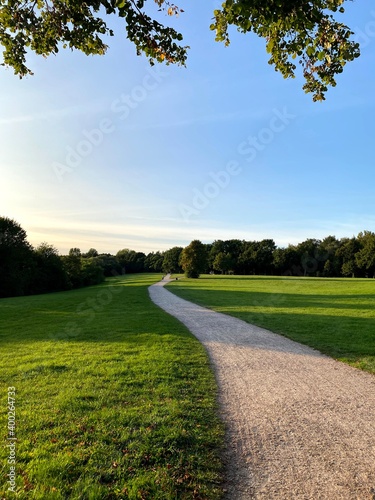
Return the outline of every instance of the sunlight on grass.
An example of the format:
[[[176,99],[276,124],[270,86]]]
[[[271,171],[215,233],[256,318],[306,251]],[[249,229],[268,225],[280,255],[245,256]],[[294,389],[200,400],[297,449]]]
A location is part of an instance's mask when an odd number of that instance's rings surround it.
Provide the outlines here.
[[[338,279],[287,277],[245,276],[217,276],[203,276],[197,280],[191,280],[184,278],[171,282],[168,286],[170,290],[182,297],[220,312],[232,315],[315,348],[330,356],[364,370],[375,373],[375,281],[368,279]]]
[[[7,386],[16,386],[17,444],[17,499],[104,499],[127,498],[132,499],[221,498],[219,450],[224,436],[222,426],[216,415],[216,385],[204,348],[180,323],[150,302],[147,287],[159,279],[159,275],[136,275],[112,279],[99,286],[62,293],[0,300],[1,323],[0,335],[3,359],[1,378],[5,399]],[[2,464],[1,498],[15,498],[7,490],[6,475],[9,471],[5,455]],[[4,440],[6,436],[6,410],[3,406]]]

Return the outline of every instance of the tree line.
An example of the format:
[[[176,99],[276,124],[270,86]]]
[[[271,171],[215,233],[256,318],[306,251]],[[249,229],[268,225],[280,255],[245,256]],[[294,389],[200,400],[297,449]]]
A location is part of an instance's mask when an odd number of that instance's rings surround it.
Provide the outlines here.
[[[375,233],[368,231],[363,231],[356,236],[338,239],[334,236],[330,235],[321,240],[310,238],[296,245],[291,244],[286,247],[277,247],[273,239],[264,239],[260,241],[246,241],[237,239],[225,240],[217,240],[210,244],[203,244],[199,240],[195,240],[182,251],[180,262],[187,276],[197,278],[199,274],[209,272],[214,273],[248,275],[276,275],[322,277],[375,277]]]
[[[0,217],[0,298],[62,291],[101,283],[108,277],[129,273],[150,272],[182,272],[182,268],[175,265],[179,258],[182,248],[176,247],[164,252],[152,252],[147,255],[141,252],[125,249],[118,251],[116,255],[105,253],[100,254],[93,248],[83,254],[79,248],[74,247],[70,249],[67,255],[59,255],[58,251],[54,246],[44,242],[34,248],[27,240],[27,233],[16,221],[6,217]]]
[[[244,275],[273,275],[327,277],[375,277],[375,233],[368,231],[361,232],[355,237],[338,239],[334,236],[328,236],[323,239],[308,239],[298,244],[279,248],[271,238],[258,241],[248,241],[237,239],[219,240],[206,244],[196,239],[185,247],[176,246],[164,251],[151,252],[147,254],[129,249],[121,249],[114,255],[107,253],[100,253],[93,248],[83,254],[79,248],[71,248],[67,255],[60,255],[54,246],[44,242],[35,248],[27,241],[26,231],[14,220],[0,216],[0,297],[6,297],[62,291],[101,283],[107,277],[130,273],[150,272],[171,273],[185,273],[187,277],[196,278],[203,273],[237,274]]]

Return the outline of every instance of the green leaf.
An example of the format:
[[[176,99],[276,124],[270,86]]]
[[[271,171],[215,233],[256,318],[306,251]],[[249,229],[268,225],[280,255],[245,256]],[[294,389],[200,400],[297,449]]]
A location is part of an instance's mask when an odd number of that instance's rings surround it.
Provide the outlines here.
[[[313,48],[311,45],[307,47],[306,52],[309,57],[313,56],[313,55],[315,52],[314,46]]]
[[[324,51],[320,51],[317,55],[317,57],[319,61],[323,61],[325,58],[325,53]]]

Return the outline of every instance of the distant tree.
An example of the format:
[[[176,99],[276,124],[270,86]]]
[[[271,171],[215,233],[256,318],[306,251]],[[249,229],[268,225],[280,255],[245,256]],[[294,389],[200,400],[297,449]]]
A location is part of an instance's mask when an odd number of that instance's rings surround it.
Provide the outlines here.
[[[97,250],[93,248],[90,248],[88,252],[82,255],[85,258],[97,257],[99,255]]]
[[[146,256],[145,253],[141,252],[135,252],[133,260],[132,260],[134,272],[138,273],[140,272],[144,272],[145,268],[145,266],[144,265]]]
[[[123,273],[129,272],[128,271],[128,266],[130,258],[130,255],[132,251],[129,249],[125,248],[120,250],[116,253],[116,258],[118,262],[121,267]]]
[[[254,241],[246,241],[243,246],[243,250],[240,255],[238,260],[239,262],[240,274],[256,274],[256,257],[258,242]]]
[[[219,271],[223,274],[227,274],[229,271],[233,271],[234,266],[235,262],[233,258],[230,253],[219,252],[216,256],[213,262],[213,269],[217,271]]]
[[[256,274],[268,274],[268,275],[272,274],[274,270],[273,263],[273,253],[276,249],[276,245],[273,239],[264,239],[259,242],[257,246],[255,258],[256,266]]]
[[[225,246],[225,242],[222,240],[215,240],[212,244],[210,250],[207,255],[207,259],[208,265],[210,269],[214,269],[213,265],[216,257],[219,253],[225,253],[226,248]]]
[[[358,269],[356,265],[354,260],[347,260],[349,261],[345,261],[342,265],[342,269],[341,272],[344,277],[346,276],[350,276],[355,279]]]
[[[163,263],[162,268],[164,272],[169,273],[181,273],[182,269],[179,263],[180,256],[183,249],[183,247],[176,246],[168,250],[164,253]]]
[[[316,276],[319,269],[319,265],[318,254],[321,241],[313,238],[309,238],[302,242],[297,245],[296,249],[300,256],[300,260],[303,271],[304,276]]]
[[[242,246],[243,250],[239,258],[239,268],[241,274],[272,274],[274,270],[273,263],[274,259],[273,254],[276,248],[275,242],[270,239],[266,239],[259,241],[254,241],[244,242]]]
[[[358,234],[357,239],[361,247],[359,251],[355,254],[355,262],[362,275],[369,277],[375,277],[375,233],[369,231],[365,231]]]
[[[104,272],[98,257],[83,257],[83,256],[79,248],[72,248],[67,256],[62,256],[61,258],[63,263],[64,269],[67,274],[69,281],[69,288],[76,288],[94,285],[100,283],[104,280]]]
[[[277,247],[273,253],[273,264],[275,271],[277,275],[281,275],[286,271],[287,267],[287,259],[286,252],[285,248],[283,248]]]
[[[159,252],[151,252],[146,256],[145,261],[145,270],[149,271],[150,272],[163,272],[164,253],[157,251]]]
[[[30,293],[35,273],[35,263],[32,246],[28,243],[26,231],[14,220],[6,217],[0,217],[0,297],[24,295]]]
[[[81,276],[81,282],[82,286],[90,286],[94,285],[99,284],[104,281],[104,274],[103,270],[97,262],[95,258],[91,257],[92,258],[87,258],[82,260]]]
[[[329,258],[324,263],[323,272],[323,276],[327,277],[331,277],[335,276],[334,266]]]
[[[1,2],[0,17],[0,43],[4,48],[3,57],[5,65],[13,68],[20,77],[32,73],[25,62],[31,51],[45,57],[58,52],[61,47],[80,50],[86,54],[103,54],[107,51],[106,37],[114,35],[113,30],[108,28],[103,14],[115,16],[123,19],[127,37],[135,46],[137,54],[144,53],[153,65],[154,61],[185,65],[188,47],[179,45],[184,37],[172,28],[166,26],[154,19],[153,12],[147,11],[147,7],[155,4],[146,0],[94,0],[83,2],[76,0],[63,1],[57,0],[5,0]],[[216,32],[216,40],[229,44],[228,28],[233,25],[242,33],[252,32],[266,40],[266,48],[270,56],[269,63],[286,78],[295,76],[296,60],[300,64],[305,81],[304,90],[313,93],[313,100],[322,100],[329,85],[336,86],[335,77],[342,72],[346,63],[359,56],[359,45],[351,39],[352,31],[336,18],[339,13],[343,13],[345,0],[231,0],[225,0],[219,9],[214,10],[213,24],[209,27]],[[171,16],[178,16],[183,10],[166,0],[154,0],[159,8]]]
[[[200,274],[206,270],[207,266],[207,252],[205,246],[200,240],[194,240],[186,247],[181,251],[180,264],[185,273],[188,278],[199,278]]]
[[[331,258],[335,253],[339,247],[340,246],[340,242],[335,236],[331,235],[330,235],[326,237],[321,241],[319,250],[320,252],[325,254],[326,258]]]
[[[353,237],[351,238],[342,238],[340,241],[340,245],[335,254],[335,255],[339,260],[341,264],[341,275],[346,276],[356,277],[358,272],[358,268],[355,257],[356,253],[360,250],[361,246],[357,238]]]
[[[45,293],[63,290],[67,288],[69,280],[61,258],[58,253],[58,250],[53,246],[43,241],[34,251],[36,266],[36,276],[33,284],[32,293]]]
[[[215,269],[213,265],[216,257],[219,253],[230,254],[233,260],[232,269],[235,272],[242,273],[239,264],[239,259],[245,242],[237,239],[233,239],[231,240],[215,240],[211,246],[208,253],[208,267],[211,269]]]
[[[243,249],[244,242],[243,240],[235,239],[230,239],[232,240],[227,240],[223,243],[225,243],[225,252],[230,254],[234,260],[238,259]]]
[[[202,272],[203,273],[208,273],[212,268],[210,267],[209,260],[209,256],[212,249],[212,243],[202,243],[205,253],[206,256],[205,261],[205,266]]]
[[[116,257],[120,265],[124,272],[129,273],[137,273],[145,271],[145,261],[146,255],[141,252],[137,252],[133,250],[123,249],[117,252]]]
[[[340,276],[341,272],[341,267],[340,260],[337,256],[336,253],[340,245],[340,241],[334,236],[331,235],[323,239],[319,247],[319,252],[320,260],[323,264],[323,271],[322,275],[327,277]]]
[[[81,250],[79,248],[75,247],[69,250],[69,256],[74,257],[81,257],[82,255]]]
[[[276,273],[280,275],[289,276],[299,276],[303,275],[305,271],[303,270],[301,261],[301,257],[300,253],[295,245],[289,245],[285,248],[277,248],[273,253],[273,265]]]
[[[120,275],[122,273],[122,269],[120,264],[118,260],[114,255],[108,254],[101,254],[95,257],[97,264],[103,269],[104,276],[108,277]]]
[[[78,288],[83,286],[82,272],[82,257],[81,252],[79,248],[70,248],[68,256],[61,256],[62,260],[65,271],[68,277],[69,288]]]

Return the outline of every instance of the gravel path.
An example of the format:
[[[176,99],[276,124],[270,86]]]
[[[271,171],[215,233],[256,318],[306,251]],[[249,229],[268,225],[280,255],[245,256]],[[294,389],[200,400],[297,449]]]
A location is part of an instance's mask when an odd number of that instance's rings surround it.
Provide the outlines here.
[[[149,288],[150,297],[159,306],[182,322],[203,344],[207,350],[217,378],[221,411],[227,427],[225,463],[226,467],[226,496],[227,500],[272,499],[295,499],[360,500],[375,499],[375,377],[335,361],[312,349],[235,318],[206,309],[179,298],[162,287],[168,282],[167,278]]]

